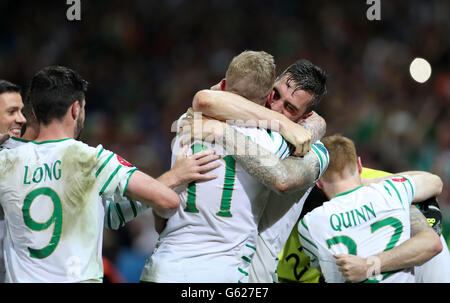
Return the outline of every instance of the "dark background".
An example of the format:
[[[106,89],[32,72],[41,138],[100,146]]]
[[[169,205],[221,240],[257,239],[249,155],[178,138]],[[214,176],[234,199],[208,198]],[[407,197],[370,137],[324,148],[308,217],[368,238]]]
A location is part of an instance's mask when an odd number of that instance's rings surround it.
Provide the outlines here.
[[[265,50],[275,57],[278,74],[298,58],[306,58],[327,71],[329,75],[328,93],[317,110],[327,121],[327,135],[340,133],[354,139],[365,166],[394,172],[405,170],[425,170],[437,173],[444,181],[445,187],[439,201],[448,222],[450,214],[450,35],[450,2],[446,0],[419,0],[403,1],[381,0],[381,21],[369,21],[365,14],[369,7],[364,0],[338,1],[313,0],[255,1],[152,0],[106,1],[81,0],[81,21],[67,21],[67,1],[47,1],[1,0],[0,5],[0,76],[25,87],[35,72],[46,65],[65,65],[79,72],[90,84],[87,100],[86,122],[82,140],[91,145],[101,144],[123,156],[142,170],[156,177],[170,168],[171,125],[190,105],[195,92],[217,83],[223,76],[232,57],[244,50]],[[128,224],[118,232],[106,231],[104,253],[120,270],[126,281],[137,282],[145,258],[152,250],[156,236],[152,227],[152,218],[150,214]],[[415,57],[423,57],[431,64],[433,71],[430,79],[424,84],[417,83],[409,76],[409,65]],[[448,240],[450,225],[443,228]]]

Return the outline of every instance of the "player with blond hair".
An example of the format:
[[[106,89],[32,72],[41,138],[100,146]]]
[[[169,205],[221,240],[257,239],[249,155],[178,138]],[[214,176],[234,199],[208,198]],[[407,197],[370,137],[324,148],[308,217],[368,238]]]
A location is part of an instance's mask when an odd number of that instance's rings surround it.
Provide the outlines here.
[[[267,188],[244,170],[233,157],[237,155],[229,150],[227,144],[220,145],[220,141],[214,145],[219,154],[224,155],[223,164],[215,173],[219,176],[216,180],[204,183],[194,183],[180,190],[181,203],[178,212],[167,221],[167,225],[161,234],[154,252],[148,259],[140,281],[155,282],[245,282],[248,277],[248,271],[256,243],[258,222],[266,203]],[[273,96],[272,87],[275,76],[275,66],[272,56],[264,52],[246,51],[235,57],[230,64],[226,77],[219,85],[222,90],[230,91],[251,97],[255,103],[263,104]],[[276,132],[254,128],[231,125],[230,128],[241,134],[245,145],[251,141],[260,145],[282,159],[290,154],[288,143]],[[176,149],[183,136],[178,136],[174,144]],[[201,150],[201,145],[193,144],[193,151]],[[212,121],[207,119],[203,126]],[[235,78],[234,73],[240,75]],[[249,154],[243,153],[244,157]]]
[[[304,203],[317,179],[323,174],[328,164],[328,156],[325,148],[319,140],[325,133],[325,121],[318,115],[313,110],[326,93],[326,74],[324,70],[305,59],[301,59],[292,64],[278,76],[273,86],[272,96],[264,106],[249,101],[241,96],[224,91],[204,90],[197,93],[193,102],[193,109],[220,120],[265,120],[276,121],[280,132],[286,140],[295,145],[296,149],[294,154],[302,157],[289,157],[276,166],[265,166],[264,162],[272,156],[269,152],[263,156],[235,156],[236,160],[252,175],[272,190],[268,197],[269,202],[264,211],[258,226],[258,236],[255,256],[251,261],[251,266],[249,274],[249,282],[277,282],[277,270],[278,256],[282,249],[303,208]],[[241,134],[227,127],[223,141],[239,149],[238,140],[233,140]],[[310,132],[308,140],[285,131],[300,125]],[[206,137],[208,136],[208,130],[203,129]],[[221,134],[214,130],[215,137]],[[250,151],[256,146],[249,146]],[[220,125],[215,128],[220,129]]]

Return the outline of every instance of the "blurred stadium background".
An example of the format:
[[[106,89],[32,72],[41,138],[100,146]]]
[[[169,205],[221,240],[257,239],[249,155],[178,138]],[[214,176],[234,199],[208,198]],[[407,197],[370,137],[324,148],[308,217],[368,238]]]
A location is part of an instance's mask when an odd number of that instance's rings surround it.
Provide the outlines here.
[[[325,69],[329,75],[328,94],[317,111],[327,120],[327,134],[341,133],[354,139],[366,166],[390,171],[415,170],[429,170],[441,176],[446,185],[439,199],[444,215],[443,231],[450,244],[450,5],[447,0],[417,0],[403,1],[381,0],[381,21],[370,21],[365,17],[368,6],[365,0],[338,1],[312,0],[257,1],[219,0],[161,0],[103,1],[81,0],[81,21],[68,21],[66,17],[67,1],[49,1],[1,0],[0,5],[0,77],[25,86],[37,70],[47,65],[59,64],[68,66],[80,72],[91,84],[87,99],[87,117],[82,139],[90,145],[101,144],[123,156],[142,170],[156,177],[170,167],[171,124],[190,106],[194,93],[200,89],[207,88],[221,79],[231,58],[243,50],[264,50],[274,55],[279,73],[298,58],[306,58]],[[119,231],[105,231],[104,254],[119,270],[125,282],[137,282],[146,257],[153,249],[157,236],[152,227],[152,216],[148,215],[129,223]],[[433,70],[430,80],[422,84],[414,81],[409,74],[409,65],[415,57],[426,58]]]

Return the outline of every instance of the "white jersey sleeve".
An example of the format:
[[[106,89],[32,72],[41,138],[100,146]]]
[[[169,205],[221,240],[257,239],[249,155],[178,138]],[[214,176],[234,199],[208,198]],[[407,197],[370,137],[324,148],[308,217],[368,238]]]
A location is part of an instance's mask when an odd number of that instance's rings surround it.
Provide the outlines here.
[[[305,217],[301,219],[299,224],[298,225],[298,233],[300,241],[300,242],[305,252],[309,257],[311,266],[315,267],[319,267],[319,257],[318,259],[319,254],[318,247],[314,241],[309,231],[309,229],[305,222],[307,215]]]
[[[321,270],[327,282],[346,282],[336,265],[335,254],[346,254],[355,255],[365,258],[375,255],[399,245],[410,237],[410,227],[409,206],[413,196],[414,186],[407,176],[390,178],[384,181],[366,186],[359,186],[351,190],[336,195],[329,201],[305,215],[298,225],[300,241],[306,252],[316,254],[319,259]],[[403,283],[413,281],[414,277],[408,270],[385,273],[376,277],[369,279],[365,282],[376,282],[387,283],[392,282]],[[315,245],[317,250],[313,251]]]
[[[219,144],[211,144],[207,142],[200,142],[191,146],[188,155],[207,148],[214,148],[217,155],[224,155],[220,160],[223,164],[212,171],[219,178],[206,182],[193,182],[184,187],[180,192],[180,205],[176,214],[169,219],[166,227],[160,235],[156,249],[147,261],[141,276],[141,281],[160,282],[246,282],[252,257],[255,251],[258,223],[267,199],[261,197],[266,196],[267,190],[260,182],[246,172],[239,162],[234,160],[232,152],[227,153],[226,148]],[[269,132],[264,129],[231,126],[246,138],[275,154],[277,158],[289,156],[290,152],[287,142],[277,133]],[[179,149],[180,137],[176,137],[172,146],[172,165],[175,161]],[[237,144],[236,148],[238,153],[242,145]]]
[[[122,227],[127,223],[146,211],[149,207],[137,201],[127,200],[119,202],[112,202],[108,200],[105,203],[105,226],[109,229],[116,230]]]
[[[319,174],[315,180],[314,182],[318,181],[320,178],[324,173],[328,167],[329,163],[329,154],[323,143],[321,141],[317,141],[311,145],[311,150],[316,156],[319,160],[320,166],[320,170]]]
[[[283,138],[280,133],[270,130],[254,128],[239,127],[233,125],[232,127],[236,130],[246,135],[254,142],[265,149],[274,154],[281,159],[284,159],[290,156],[292,147],[293,146]]]
[[[104,208],[100,197],[114,201],[123,201],[129,178],[136,168],[116,154],[106,150],[101,146],[94,148],[73,139],[63,139],[54,141],[30,142],[16,148],[0,152],[0,190],[2,198],[0,202],[5,213],[6,235],[4,246],[7,282],[77,282],[101,278],[103,274],[101,258],[102,234],[104,226]],[[72,262],[76,262],[81,266],[75,275],[71,270]]]
[[[125,195],[129,179],[133,173],[137,170],[133,165],[114,153],[105,149],[100,145],[97,148],[97,157],[98,159],[95,170],[96,170],[95,175],[98,184],[100,184],[99,195],[108,200],[119,201],[124,200]]]
[[[404,175],[406,176],[395,177],[389,178],[377,184],[383,187],[384,191],[391,197],[388,201],[392,201],[394,207],[397,207],[396,203],[399,203],[403,209],[409,208],[411,204],[415,194],[415,185],[411,177]]]

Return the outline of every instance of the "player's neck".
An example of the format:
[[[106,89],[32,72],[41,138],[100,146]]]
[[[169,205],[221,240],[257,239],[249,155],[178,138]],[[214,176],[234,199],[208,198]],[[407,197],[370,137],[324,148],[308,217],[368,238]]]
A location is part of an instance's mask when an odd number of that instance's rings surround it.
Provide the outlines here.
[[[355,178],[347,178],[331,183],[327,184],[327,185],[324,189],[325,192],[329,199],[333,198],[337,195],[350,191],[360,186],[362,186],[361,179]]]
[[[73,126],[68,125],[63,122],[58,122],[54,121],[56,122],[51,122],[50,124],[46,125],[41,124],[40,127],[39,134],[38,136],[34,141],[38,142],[59,140],[69,138],[74,138],[74,131]]]
[[[28,125],[25,132],[21,138],[22,139],[29,141],[33,141],[38,137],[39,133],[39,125],[33,124],[32,125]]]

